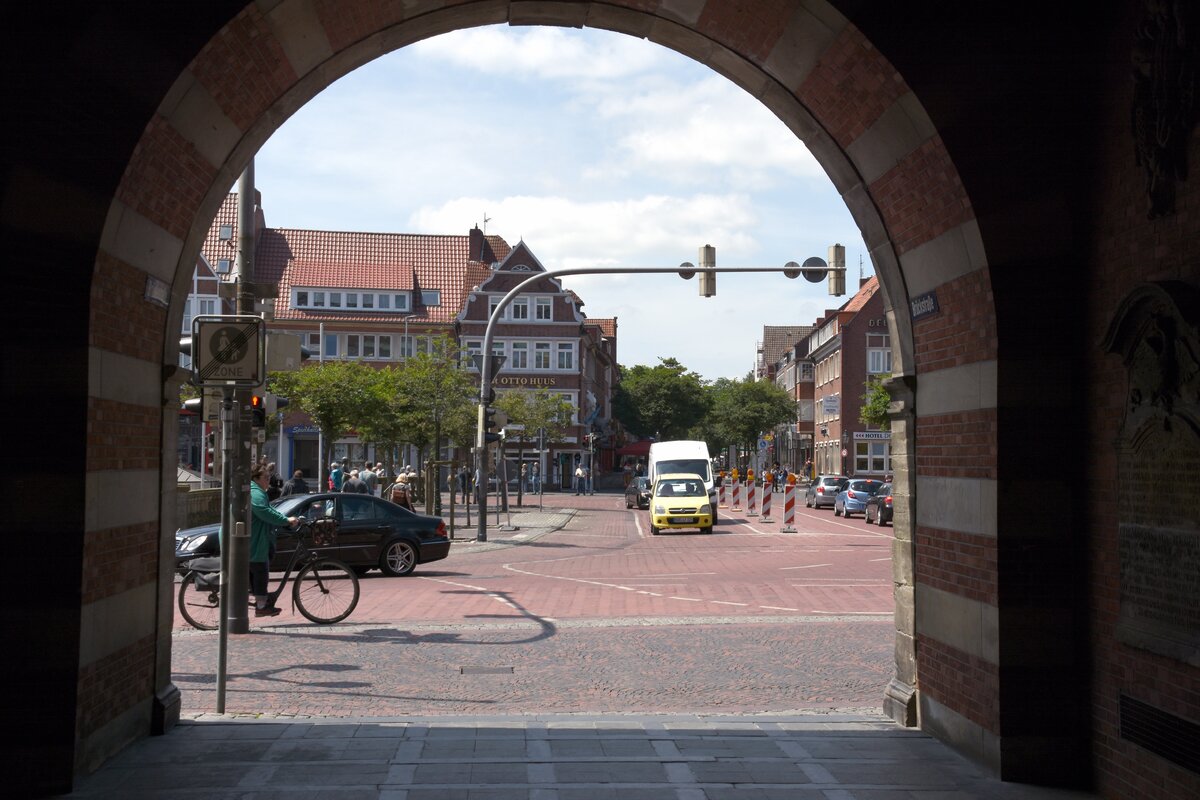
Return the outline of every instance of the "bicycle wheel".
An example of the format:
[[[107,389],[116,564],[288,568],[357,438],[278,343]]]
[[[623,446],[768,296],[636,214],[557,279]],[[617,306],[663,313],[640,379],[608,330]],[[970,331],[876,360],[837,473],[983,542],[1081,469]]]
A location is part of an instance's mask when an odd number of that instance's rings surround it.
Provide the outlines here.
[[[194,627],[201,630],[213,630],[218,629],[220,614],[219,591],[208,588],[197,588],[195,584],[197,572],[191,571],[182,579],[178,595],[178,607],[185,620]]]
[[[305,566],[294,579],[293,600],[300,613],[312,622],[320,624],[330,624],[338,622],[350,615],[356,606],[359,598],[359,580],[351,569],[341,562],[328,559],[319,559]]]

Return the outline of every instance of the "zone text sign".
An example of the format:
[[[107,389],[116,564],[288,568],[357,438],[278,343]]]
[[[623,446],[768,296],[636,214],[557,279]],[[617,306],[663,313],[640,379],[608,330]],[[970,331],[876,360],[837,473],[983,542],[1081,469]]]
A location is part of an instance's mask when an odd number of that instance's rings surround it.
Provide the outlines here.
[[[192,351],[193,383],[198,386],[256,387],[262,385],[264,377],[265,324],[261,317],[250,315],[227,315],[223,316],[197,316],[192,321]]]

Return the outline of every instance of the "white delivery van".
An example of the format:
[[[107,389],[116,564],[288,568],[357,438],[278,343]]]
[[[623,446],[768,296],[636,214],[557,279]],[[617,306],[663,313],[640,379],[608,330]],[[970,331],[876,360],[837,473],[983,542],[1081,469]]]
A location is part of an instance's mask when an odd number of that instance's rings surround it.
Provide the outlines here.
[[[709,497],[713,522],[717,519],[717,497],[711,460],[706,442],[702,441],[677,440],[671,441],[656,442],[650,445],[646,474],[653,485],[659,475],[678,473],[692,473],[703,477]]]

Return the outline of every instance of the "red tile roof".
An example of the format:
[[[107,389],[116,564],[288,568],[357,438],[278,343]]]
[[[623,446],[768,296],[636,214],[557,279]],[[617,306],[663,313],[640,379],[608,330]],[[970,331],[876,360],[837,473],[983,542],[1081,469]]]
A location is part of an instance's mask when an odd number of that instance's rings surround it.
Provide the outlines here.
[[[599,327],[602,335],[610,338],[615,337],[617,328],[616,323],[616,318],[588,318],[585,323]]]
[[[878,291],[879,287],[877,276],[872,275],[859,289],[856,293],[846,304],[841,310],[845,312],[852,312],[856,313],[861,310],[876,292]]]

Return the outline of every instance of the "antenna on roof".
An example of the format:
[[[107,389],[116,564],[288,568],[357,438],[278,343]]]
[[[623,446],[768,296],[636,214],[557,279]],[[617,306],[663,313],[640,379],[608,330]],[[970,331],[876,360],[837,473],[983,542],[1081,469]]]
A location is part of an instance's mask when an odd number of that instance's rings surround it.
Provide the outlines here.
[[[863,257],[860,252],[859,260],[860,284],[864,276],[863,267]]]
[[[486,212],[484,212],[483,219],[483,232],[486,236],[487,230],[487,223],[492,219],[487,216]]]

